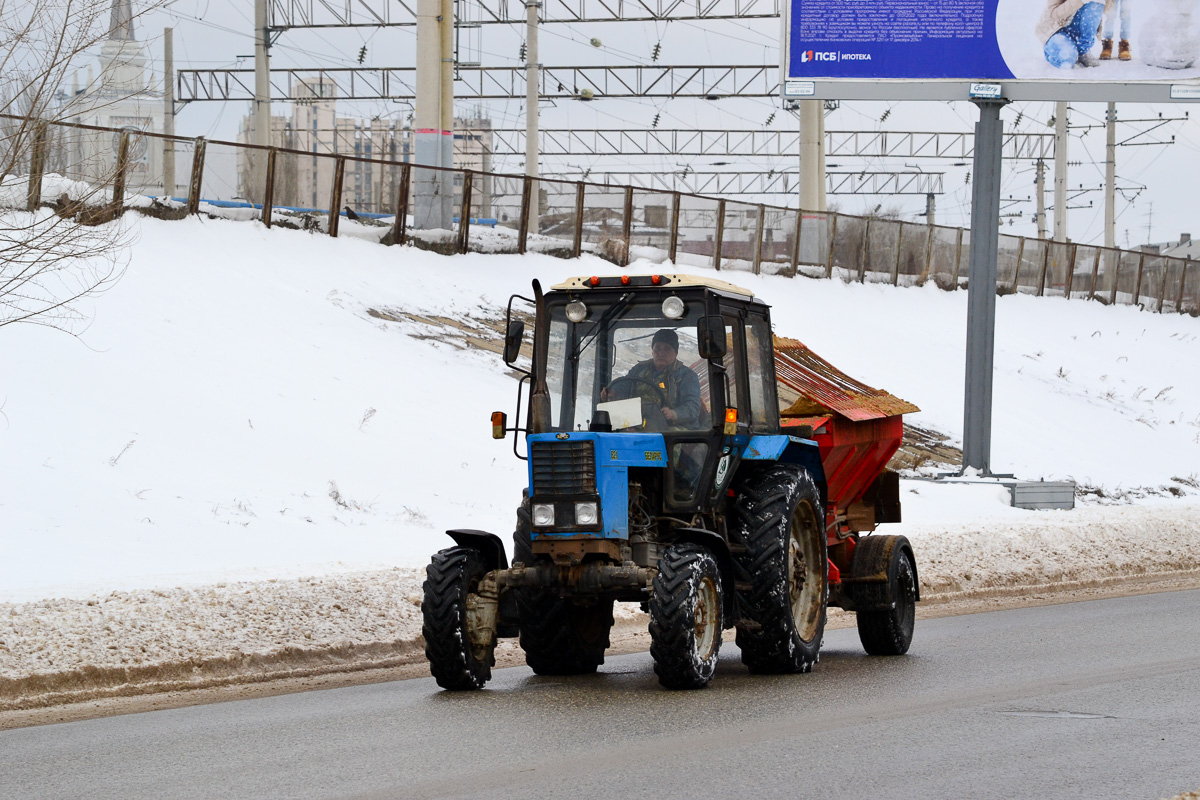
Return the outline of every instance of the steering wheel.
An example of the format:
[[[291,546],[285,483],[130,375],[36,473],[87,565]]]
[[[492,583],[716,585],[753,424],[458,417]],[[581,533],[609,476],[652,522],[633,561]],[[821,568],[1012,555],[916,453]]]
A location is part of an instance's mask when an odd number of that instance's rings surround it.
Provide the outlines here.
[[[627,375],[613,380],[608,387],[609,395],[614,399],[627,399],[632,397],[636,394],[635,385],[640,383],[652,388],[657,395],[659,402],[657,407],[667,406],[667,397],[662,388],[649,380]],[[617,389],[620,384],[627,384],[627,389]],[[619,397],[613,395],[620,395]]]

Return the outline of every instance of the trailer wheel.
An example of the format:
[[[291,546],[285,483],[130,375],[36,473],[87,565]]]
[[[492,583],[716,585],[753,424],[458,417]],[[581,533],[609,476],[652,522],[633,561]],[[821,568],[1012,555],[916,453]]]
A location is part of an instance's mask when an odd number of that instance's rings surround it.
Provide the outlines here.
[[[753,673],[778,673],[809,672],[818,659],[825,624],[828,577],[824,515],[817,486],[811,475],[803,469],[785,465],[777,465],[747,476],[737,488],[735,506],[736,533],[747,550],[736,558],[740,577],[750,587],[737,593],[741,615],[736,638],[745,665]]]
[[[714,557],[705,549],[693,544],[679,544],[670,547],[660,559],[649,604],[651,644],[650,651],[655,663],[654,669],[664,687],[672,689],[697,689],[705,687],[712,680],[721,643],[722,619],[722,596],[719,569]]]
[[[472,630],[468,610],[474,593],[487,570],[482,554],[473,548],[454,547],[436,553],[427,569],[427,576],[423,585],[424,597],[422,606],[425,653],[430,665],[430,670],[438,685],[449,690],[478,690],[490,679],[494,656],[495,637],[491,637],[490,644],[480,643]]]
[[[897,536],[868,536],[860,540],[853,554],[852,576],[887,575],[887,582],[855,584],[854,600],[859,609],[857,613],[857,624],[860,640],[866,652],[871,655],[902,655],[908,651],[913,636],[915,623],[915,604],[918,597],[918,586],[916,569],[907,540]]]
[[[601,600],[585,605],[576,605],[547,589],[520,588],[514,590],[518,614],[519,642],[525,653],[527,665],[538,675],[567,675],[593,673],[604,661],[604,653],[610,643],[609,636],[613,621],[613,600]],[[517,510],[517,524],[514,536],[514,560],[530,565],[534,562],[531,543],[529,506],[527,498]]]

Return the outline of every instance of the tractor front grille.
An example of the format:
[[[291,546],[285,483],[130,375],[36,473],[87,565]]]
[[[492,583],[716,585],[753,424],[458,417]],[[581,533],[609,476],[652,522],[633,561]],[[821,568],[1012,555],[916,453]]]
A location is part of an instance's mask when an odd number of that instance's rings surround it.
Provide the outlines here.
[[[585,495],[596,495],[596,471],[593,441],[572,442],[533,442],[531,451],[532,493],[534,497]]]

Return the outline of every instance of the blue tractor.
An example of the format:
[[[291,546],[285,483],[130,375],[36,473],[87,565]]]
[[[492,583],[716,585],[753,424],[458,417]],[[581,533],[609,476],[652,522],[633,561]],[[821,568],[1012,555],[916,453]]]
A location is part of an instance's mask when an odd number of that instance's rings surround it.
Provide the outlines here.
[[[818,445],[807,427],[785,435],[781,425],[769,307],[746,290],[722,281],[681,275],[626,275],[570,279],[546,292],[534,281],[534,315],[531,366],[523,372],[513,427],[501,411],[492,415],[494,437],[524,433],[529,483],[518,511],[511,566],[499,536],[474,529],[448,531],[457,545],[434,554],[424,586],[423,630],[431,671],[440,686],[451,690],[478,689],[490,679],[497,637],[518,636],[529,666],[540,675],[592,673],[602,663],[613,623],[613,601],[638,601],[649,611],[652,657],[660,683],[669,688],[702,688],[712,680],[724,629],[734,629],[744,664],[755,673],[808,672],[818,659],[830,590],[826,530],[826,481]],[[910,637],[915,582],[899,606],[889,598],[892,649],[903,653]],[[516,369],[525,335],[524,322],[513,319],[511,299],[503,360]]]

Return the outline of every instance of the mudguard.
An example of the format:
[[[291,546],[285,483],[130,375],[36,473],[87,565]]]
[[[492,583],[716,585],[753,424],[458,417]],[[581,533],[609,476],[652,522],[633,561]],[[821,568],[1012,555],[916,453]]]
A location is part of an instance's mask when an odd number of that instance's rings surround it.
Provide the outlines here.
[[[485,531],[469,529],[455,529],[445,531],[459,546],[473,548],[481,552],[489,571],[508,568],[508,563],[503,542],[497,535]]]
[[[758,435],[751,437],[744,449],[741,457],[743,461],[774,462],[801,466],[812,476],[818,487],[823,508],[828,508],[827,484],[818,444],[814,440],[781,434],[779,435]]]

